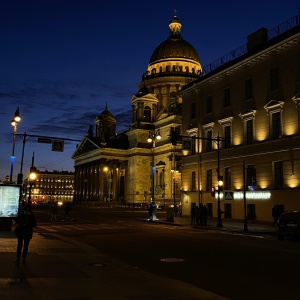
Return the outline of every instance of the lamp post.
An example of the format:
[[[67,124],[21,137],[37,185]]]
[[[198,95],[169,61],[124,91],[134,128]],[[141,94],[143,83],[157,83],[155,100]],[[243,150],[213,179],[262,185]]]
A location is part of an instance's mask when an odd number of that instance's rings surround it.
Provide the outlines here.
[[[28,176],[29,186],[28,203],[30,206],[31,202],[31,196],[32,188],[33,182],[34,184],[37,178],[37,170],[35,166],[34,168],[34,152],[32,158],[32,163],[30,168],[30,172]]]
[[[22,154],[21,158],[20,173],[18,175],[17,184],[22,184],[23,180],[23,166],[24,154],[25,148],[26,138],[27,136],[26,131],[23,135],[23,139]]]
[[[155,214],[156,207],[155,202],[154,190],[155,182],[155,171],[154,154],[155,142],[156,140],[160,140],[161,138],[160,130],[158,128],[157,130],[153,130],[149,131],[149,135],[147,141],[148,143],[152,143],[151,151],[152,153],[151,173],[151,199],[150,208],[152,211],[152,213],[150,217],[150,220],[157,220],[157,218]]]
[[[21,121],[21,117],[19,113],[19,106],[15,112],[13,120],[11,121],[11,125],[12,125],[14,129],[13,144],[11,159],[11,166],[10,177],[10,181],[12,181],[13,175],[13,171],[15,156],[14,157],[15,145],[16,140],[17,124]]]
[[[220,206],[220,195],[221,189],[223,192],[223,178],[220,174],[220,138],[218,133],[217,144],[217,160],[218,166],[217,170],[218,182],[218,210],[217,212],[218,216],[217,227],[223,227],[222,220],[222,212]]]

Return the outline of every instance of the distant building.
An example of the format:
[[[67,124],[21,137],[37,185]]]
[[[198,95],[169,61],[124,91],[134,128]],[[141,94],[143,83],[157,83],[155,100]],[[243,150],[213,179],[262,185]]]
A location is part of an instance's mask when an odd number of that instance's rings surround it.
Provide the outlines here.
[[[248,36],[247,43],[206,67],[203,76],[182,88],[178,95],[183,98],[182,131],[183,137],[183,145],[182,168],[182,209],[184,214],[189,214],[191,206],[202,204],[208,207],[210,216],[216,217],[219,203],[223,218],[232,219],[250,219],[264,221],[272,221],[272,208],[274,204],[280,212],[284,210],[300,210],[300,56],[300,24],[298,15],[270,30],[263,28]],[[218,174],[223,178],[223,191],[218,200]],[[212,189],[216,191],[212,197]],[[219,161],[218,158],[218,143],[219,147]]]
[[[74,173],[65,171],[55,171],[51,172],[45,171],[38,171],[37,181],[32,185],[31,196],[31,201],[35,201],[39,203],[58,202],[69,202],[73,200],[74,190]],[[24,191],[25,199],[28,199],[29,191],[29,184],[27,179],[25,179],[24,184]]]

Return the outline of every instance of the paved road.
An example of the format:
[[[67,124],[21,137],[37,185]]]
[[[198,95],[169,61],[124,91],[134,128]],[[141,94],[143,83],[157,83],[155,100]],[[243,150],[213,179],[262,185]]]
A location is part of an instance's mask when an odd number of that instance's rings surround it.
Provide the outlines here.
[[[298,285],[298,277],[291,274],[291,264],[296,270],[299,266],[298,257],[300,250],[300,244],[287,241],[281,242],[276,239],[276,230],[270,224],[250,224],[248,233],[243,231],[243,224],[234,222],[224,222],[224,229],[216,228],[213,223],[207,228],[198,228],[189,224],[189,219],[177,219],[176,225],[163,221],[152,223],[141,217],[140,213],[102,211],[81,211],[76,222],[47,225],[49,231],[59,232],[63,235],[92,246],[107,255],[155,275],[178,280],[232,299],[283,299],[291,299],[300,292]],[[278,277],[280,273],[288,275],[278,281]],[[92,219],[88,223],[87,219]],[[249,282],[253,283],[249,287]]]

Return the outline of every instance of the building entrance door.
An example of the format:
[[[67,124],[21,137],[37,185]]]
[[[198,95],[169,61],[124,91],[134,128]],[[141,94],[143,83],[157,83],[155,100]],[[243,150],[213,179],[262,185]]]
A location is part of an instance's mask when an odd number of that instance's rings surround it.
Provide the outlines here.
[[[227,203],[225,203],[224,206],[224,218],[231,218],[231,204]]]

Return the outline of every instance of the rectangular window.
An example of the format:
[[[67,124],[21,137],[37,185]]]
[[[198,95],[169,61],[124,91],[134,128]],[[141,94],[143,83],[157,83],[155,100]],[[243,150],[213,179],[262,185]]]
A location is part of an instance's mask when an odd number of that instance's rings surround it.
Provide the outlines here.
[[[282,161],[276,161],[278,162],[274,162],[274,183],[275,189],[279,189],[283,188],[283,165]]]
[[[224,171],[225,178],[224,179],[224,189],[227,190],[231,190],[231,169],[230,167],[226,167]]]
[[[195,155],[196,153],[196,146],[197,140],[194,138],[192,138],[191,141],[191,155]]]
[[[211,191],[212,187],[212,169],[210,169],[206,171],[206,191]]]
[[[224,108],[227,107],[229,107],[231,103],[229,102],[231,102],[230,95],[230,88],[226,88],[224,91]]]
[[[225,126],[224,129],[224,137],[225,141],[223,142],[224,144],[224,148],[227,149],[231,147],[231,126],[229,125],[227,126]]]
[[[207,137],[206,144],[206,152],[211,152],[212,150],[212,130],[210,130],[206,132],[206,139]]]
[[[253,131],[254,133],[253,126],[253,119],[249,120],[247,120],[246,123],[246,144],[248,145],[253,144]]]
[[[246,186],[251,187],[251,186],[255,186],[256,184],[256,170],[254,166],[255,165],[247,165],[246,170]]]
[[[191,111],[190,113],[191,119],[195,119],[196,117],[197,107],[197,103],[195,102],[194,101],[191,105]]]
[[[191,174],[191,191],[196,191],[196,171],[192,171]]]
[[[206,99],[206,112],[207,114],[212,113],[213,109],[212,104],[212,96],[208,96]]]
[[[272,139],[275,140],[281,138],[281,113],[279,112],[275,112],[277,113],[272,113]]]
[[[278,68],[274,68],[270,70],[270,87],[271,91],[279,89],[279,70]]]
[[[252,89],[252,79],[249,79],[245,81],[245,98],[246,100],[251,99],[253,98]]]

